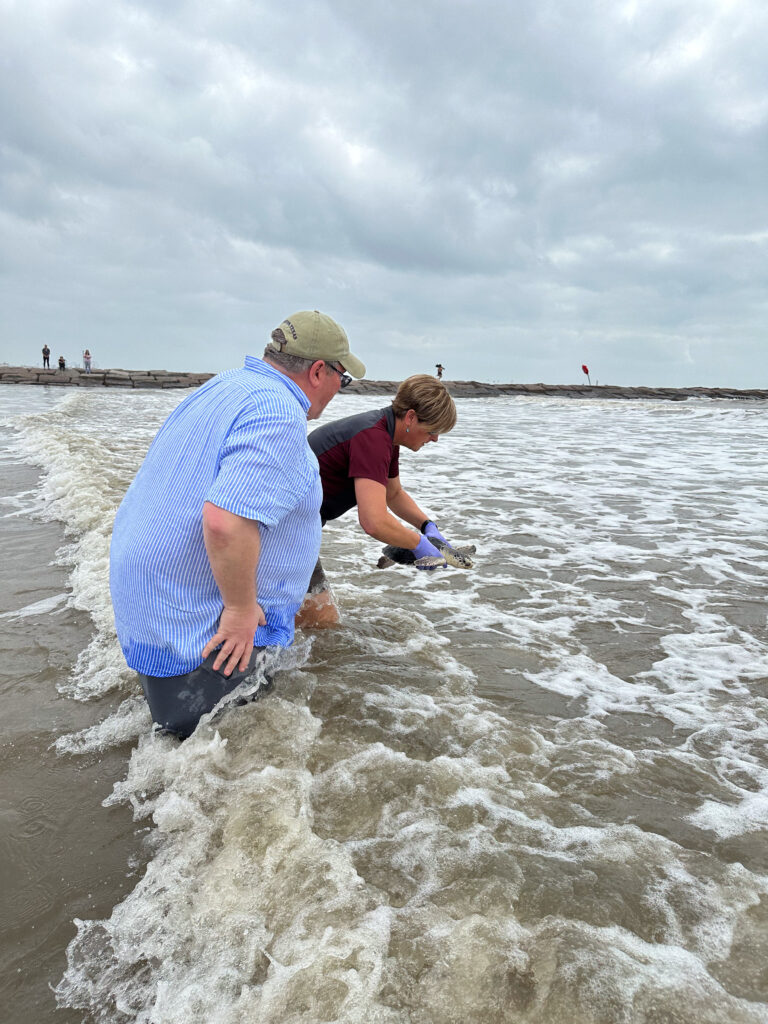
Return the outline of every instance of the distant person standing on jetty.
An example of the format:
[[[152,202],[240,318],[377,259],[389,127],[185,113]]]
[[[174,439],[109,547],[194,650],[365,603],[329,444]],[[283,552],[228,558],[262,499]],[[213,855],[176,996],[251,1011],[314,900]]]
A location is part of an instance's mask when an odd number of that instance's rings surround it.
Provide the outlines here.
[[[43,364],[43,368],[50,368],[50,362],[49,364],[50,354],[50,350],[46,343],[42,348]]]
[[[89,349],[86,349],[83,354],[83,361],[84,369],[86,374],[91,374],[91,362],[92,358]]]
[[[353,415],[322,425],[309,434],[309,443],[318,460],[323,489],[322,522],[335,519],[357,505],[359,523],[367,534],[383,543],[412,550],[416,558],[439,555],[429,537],[448,543],[436,525],[420,508],[402,486],[399,477],[399,452],[402,445],[415,453],[430,442],[437,443],[440,434],[449,432],[455,425],[457,417],[455,405],[445,386],[430,375],[411,376],[401,384],[390,406]],[[333,625],[339,618],[321,562],[318,558],[305,602],[299,614],[298,625],[305,627]],[[405,526],[396,516],[410,525]]]
[[[66,363],[64,355],[60,355],[58,362],[58,368],[62,371],[66,369]]]
[[[439,380],[442,379],[443,372],[444,368],[439,362],[438,364],[436,364],[437,377]]]
[[[347,335],[333,319],[314,310],[288,317],[274,331],[261,359],[247,355],[243,367],[218,374],[180,403],[160,429],[118,511],[113,528],[110,562],[110,583],[118,637],[128,665],[138,673],[153,719],[160,727],[183,738],[192,734],[199,720],[265,659],[267,647],[291,645],[295,620],[320,549],[322,489],[316,459],[307,442],[306,420],[317,418],[347,381],[365,374],[364,364],[350,353]]]

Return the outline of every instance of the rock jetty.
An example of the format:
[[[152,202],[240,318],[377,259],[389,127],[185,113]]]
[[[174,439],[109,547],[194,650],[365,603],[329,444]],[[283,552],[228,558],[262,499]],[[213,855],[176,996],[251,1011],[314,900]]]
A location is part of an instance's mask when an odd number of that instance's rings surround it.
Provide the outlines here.
[[[495,384],[473,381],[444,381],[449,391],[454,397],[535,396],[544,396],[574,398],[599,398],[665,400],[681,401],[690,398],[741,399],[768,400],[768,390],[745,390],[698,387],[676,388],[630,387],[603,385],[598,386],[530,384]],[[376,395],[393,394],[397,389],[399,381],[372,381],[353,381],[343,394],[367,394]]]
[[[139,371],[118,369],[92,370],[89,374],[78,367],[64,370],[6,366],[0,364],[0,384],[34,384],[51,386],[118,387],[146,389],[183,388],[190,388],[199,386],[214,375],[209,373],[170,372],[162,370]]]
[[[768,400],[768,390],[695,387],[675,388],[567,385],[527,384],[496,384],[474,381],[446,381],[445,385],[453,396],[460,397],[541,396],[576,398],[596,398],[663,400],[681,401],[691,398],[754,400]],[[89,374],[78,368],[63,370],[5,366],[0,364],[0,384],[22,384],[51,386],[112,387],[143,389],[170,389],[198,387],[214,375],[209,373],[172,372],[161,370],[142,371],[117,369],[94,370]],[[398,381],[373,381],[364,379],[352,383],[342,394],[392,395],[398,387]]]

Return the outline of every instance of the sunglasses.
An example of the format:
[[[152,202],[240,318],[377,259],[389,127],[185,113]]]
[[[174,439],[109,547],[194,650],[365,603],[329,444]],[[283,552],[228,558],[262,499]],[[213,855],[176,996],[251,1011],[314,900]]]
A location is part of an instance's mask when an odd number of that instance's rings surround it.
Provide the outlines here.
[[[348,374],[340,370],[332,364],[326,361],[325,365],[335,371],[340,377],[341,381],[340,385],[342,389],[346,388],[352,381],[353,378]]]

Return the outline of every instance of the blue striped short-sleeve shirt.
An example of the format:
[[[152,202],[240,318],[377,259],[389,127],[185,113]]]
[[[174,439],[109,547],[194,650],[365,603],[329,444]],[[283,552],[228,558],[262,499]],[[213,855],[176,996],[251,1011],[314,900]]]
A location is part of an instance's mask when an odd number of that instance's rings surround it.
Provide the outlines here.
[[[293,640],[295,615],[302,601],[319,552],[321,536],[319,511],[322,497],[317,461],[307,443],[306,428],[309,400],[292,380],[260,359],[247,356],[244,367],[217,375],[179,404],[160,429],[118,511],[113,530],[110,559],[110,584],[118,638],[129,666],[139,672],[160,677],[186,673],[201,664],[203,648],[214,634],[223,605],[208,559],[203,538],[202,510],[205,501],[260,524],[261,550],[257,573],[257,594],[267,622],[255,632],[254,645],[289,645]]]

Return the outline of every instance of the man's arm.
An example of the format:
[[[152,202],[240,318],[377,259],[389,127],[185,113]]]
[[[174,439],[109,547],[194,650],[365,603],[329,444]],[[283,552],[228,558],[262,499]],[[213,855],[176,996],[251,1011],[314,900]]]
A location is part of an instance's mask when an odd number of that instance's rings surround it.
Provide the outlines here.
[[[365,478],[355,478],[355,492],[357,501],[359,522],[365,532],[383,543],[413,550],[422,539],[422,535],[402,525],[388,510],[387,505],[397,511],[388,500],[388,489],[381,483]],[[419,526],[427,517],[420,513],[412,499],[401,489],[410,509],[423,516],[414,525]],[[398,512],[409,521],[414,522],[410,517]]]
[[[267,624],[264,614],[257,600],[256,587],[256,573],[260,552],[260,536],[258,523],[231,513],[207,501],[203,508],[203,525],[205,545],[212,571],[221,594],[224,606],[216,633],[201,652],[204,659],[221,645],[213,666],[216,671],[226,662],[223,672],[228,677],[236,667],[244,672],[252,655],[254,634],[258,626]]]

